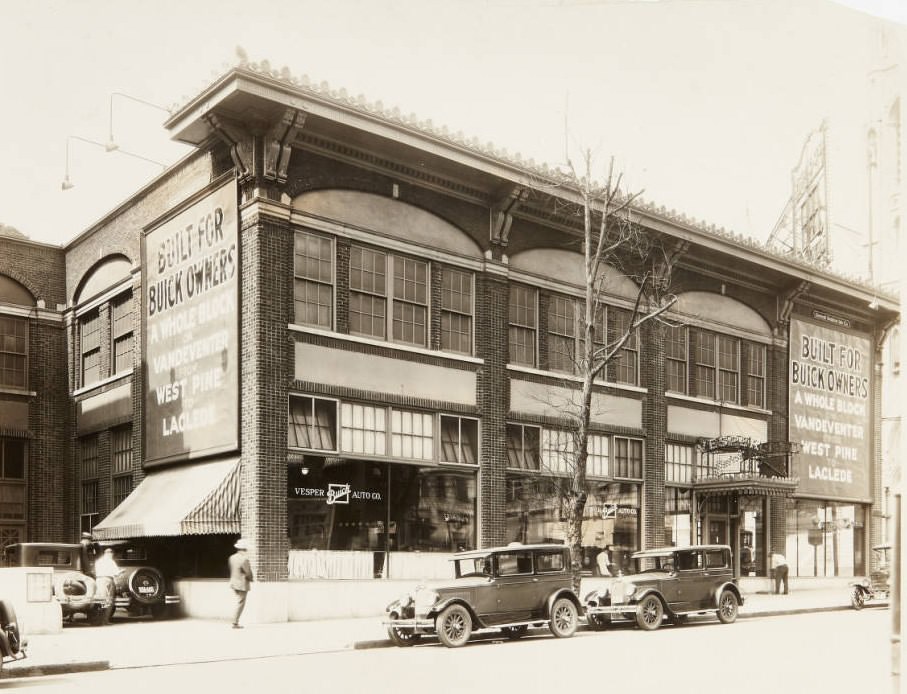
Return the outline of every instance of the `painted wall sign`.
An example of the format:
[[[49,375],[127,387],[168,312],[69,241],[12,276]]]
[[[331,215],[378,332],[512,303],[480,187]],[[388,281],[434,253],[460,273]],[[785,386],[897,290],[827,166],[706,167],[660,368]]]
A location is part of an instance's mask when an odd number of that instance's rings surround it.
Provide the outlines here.
[[[238,448],[238,313],[239,261],[236,186],[232,180],[147,233],[144,239],[145,277],[143,304],[145,324],[145,449],[147,465],[197,457]]]
[[[871,458],[871,395],[870,382],[872,363],[871,340],[867,337],[792,318],[790,333],[789,390],[789,441],[801,443],[801,453],[793,457],[800,480],[798,492],[820,497],[862,500],[870,497],[869,474]]]

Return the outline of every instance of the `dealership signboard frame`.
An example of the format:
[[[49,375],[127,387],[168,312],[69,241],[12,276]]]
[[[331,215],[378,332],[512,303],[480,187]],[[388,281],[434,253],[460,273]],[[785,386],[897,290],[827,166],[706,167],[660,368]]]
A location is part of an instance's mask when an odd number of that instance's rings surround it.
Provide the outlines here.
[[[219,180],[145,229],[141,259],[145,273],[142,298],[144,413],[144,459],[146,467],[238,450],[239,442],[239,349],[240,255],[237,186],[233,176],[226,180]]]
[[[801,445],[800,453],[795,458],[795,469],[799,479],[798,496],[861,502],[871,502],[870,473],[873,450],[873,347],[870,336],[832,324],[825,324],[793,317],[790,322],[789,397],[789,440]]]

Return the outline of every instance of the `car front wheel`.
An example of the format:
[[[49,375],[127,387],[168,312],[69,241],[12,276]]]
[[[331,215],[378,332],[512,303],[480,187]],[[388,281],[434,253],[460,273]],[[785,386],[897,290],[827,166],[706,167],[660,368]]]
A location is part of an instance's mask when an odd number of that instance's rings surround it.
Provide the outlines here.
[[[468,641],[472,630],[471,617],[467,609],[461,605],[451,605],[441,612],[436,621],[436,629],[439,639],[445,646],[453,648],[462,646]]]
[[[728,624],[732,623],[736,620],[738,613],[738,604],[736,596],[729,590],[726,590],[721,593],[719,600],[719,606],[717,615],[721,623]]]
[[[407,647],[415,645],[420,640],[421,635],[415,633],[411,630],[406,630],[391,626],[386,630],[390,639],[396,646],[403,647]]]
[[[851,596],[851,604],[853,608],[857,610],[861,610],[865,605],[865,597],[863,591],[858,587],[854,587]]]
[[[578,615],[576,606],[569,598],[559,598],[553,603],[549,625],[550,630],[556,637],[563,638],[572,636],[576,631],[578,624]]]
[[[649,595],[640,602],[637,607],[636,620],[639,627],[646,630],[654,630],[660,627],[664,613],[662,604],[659,598],[654,595]]]

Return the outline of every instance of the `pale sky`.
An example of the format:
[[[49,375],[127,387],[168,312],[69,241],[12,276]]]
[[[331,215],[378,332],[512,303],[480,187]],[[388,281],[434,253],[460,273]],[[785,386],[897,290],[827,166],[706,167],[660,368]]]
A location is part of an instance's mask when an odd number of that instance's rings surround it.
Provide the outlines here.
[[[612,154],[631,188],[656,203],[764,241],[789,195],[791,172],[807,134],[828,119],[838,172],[865,165],[865,132],[869,117],[867,85],[877,43],[876,19],[827,0],[294,0],[62,1],[0,0],[0,161],[0,220],[38,241],[63,245],[163,170],[158,165],[69,138],[70,190],[61,191],[69,135],[106,143],[112,130],[120,149],[169,164],[188,150],[170,141],[161,125],[168,115],[133,98],[167,107],[183,103],[236,62],[235,46],[242,46],[251,61],[263,61],[399,109],[542,162],[562,163],[565,146],[593,148],[603,169]],[[856,193],[829,200],[838,221],[859,231],[865,223],[864,173],[851,186]],[[906,26],[907,5],[899,0],[847,2]]]

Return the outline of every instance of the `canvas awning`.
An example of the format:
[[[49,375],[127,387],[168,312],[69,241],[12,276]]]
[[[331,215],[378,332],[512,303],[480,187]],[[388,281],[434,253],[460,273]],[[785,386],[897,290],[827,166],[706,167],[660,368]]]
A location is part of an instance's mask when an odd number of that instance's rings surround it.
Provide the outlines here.
[[[143,537],[212,534],[231,534],[240,532],[240,463],[238,457],[210,462],[190,463],[158,470],[151,470],[137,488],[92,531],[96,539],[107,540]]]
[[[798,489],[798,479],[775,477],[767,477],[744,473],[701,479],[693,483],[693,488],[699,493],[722,495],[735,494],[789,497]]]

